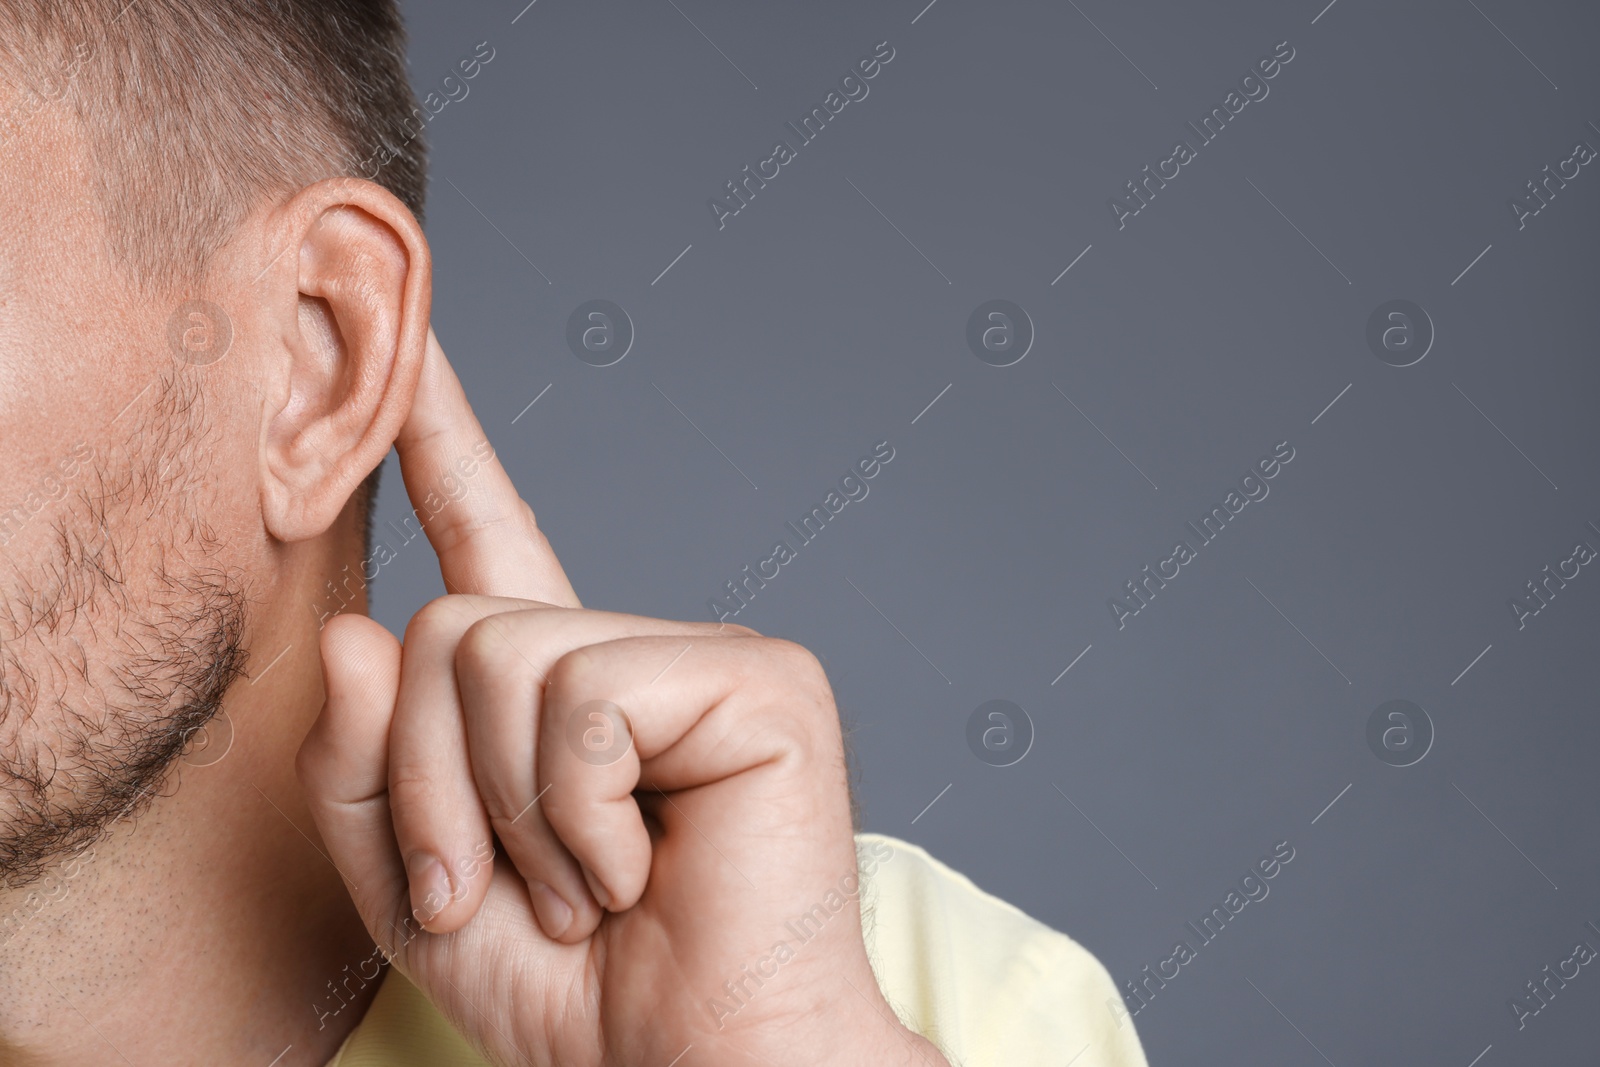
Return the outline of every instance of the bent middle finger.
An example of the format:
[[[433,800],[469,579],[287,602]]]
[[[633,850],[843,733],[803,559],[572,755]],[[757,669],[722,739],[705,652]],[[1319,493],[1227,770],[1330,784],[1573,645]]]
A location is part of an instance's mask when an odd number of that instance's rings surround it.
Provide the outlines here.
[[[571,944],[592,934],[603,914],[578,864],[549,823],[540,803],[545,785],[538,778],[538,742],[544,687],[551,668],[571,651],[624,637],[667,636],[683,639],[667,645],[652,673],[683,669],[695,653],[694,644],[752,632],[742,627],[659,619],[608,612],[524,605],[524,610],[488,615],[468,628],[457,646],[455,664],[473,776],[490,822],[510,858],[529,885],[530,897],[547,935]]]

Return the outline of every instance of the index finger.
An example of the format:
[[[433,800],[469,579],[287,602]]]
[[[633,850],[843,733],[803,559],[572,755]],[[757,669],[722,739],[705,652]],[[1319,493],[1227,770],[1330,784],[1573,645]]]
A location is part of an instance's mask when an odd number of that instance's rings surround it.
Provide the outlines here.
[[[448,593],[505,596],[571,607],[582,606],[529,505],[521,497],[498,459],[431,327],[412,409],[396,440],[404,482],[416,516],[438,556]]]

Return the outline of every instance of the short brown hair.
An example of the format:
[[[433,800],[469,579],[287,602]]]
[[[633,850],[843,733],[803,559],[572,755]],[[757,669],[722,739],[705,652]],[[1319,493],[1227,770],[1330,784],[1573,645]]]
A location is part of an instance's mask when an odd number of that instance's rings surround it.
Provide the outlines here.
[[[377,181],[422,219],[426,163],[419,109],[407,77],[404,27],[393,0],[0,0],[0,61],[22,81],[24,103],[65,97],[84,123],[113,252],[140,290],[155,295],[189,294],[202,283],[212,256],[263,198],[288,194],[327,176],[355,176]],[[359,494],[369,515],[381,465],[368,477]],[[11,133],[19,107],[0,117],[0,144]]]

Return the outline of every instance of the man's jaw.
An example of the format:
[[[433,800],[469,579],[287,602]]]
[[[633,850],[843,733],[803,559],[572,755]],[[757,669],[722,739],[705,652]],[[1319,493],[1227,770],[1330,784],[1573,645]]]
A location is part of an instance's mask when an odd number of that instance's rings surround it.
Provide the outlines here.
[[[219,713],[226,692],[245,670],[246,593],[196,514],[198,479],[192,459],[203,434],[184,423],[185,390],[168,382],[141,418],[127,445],[101,458],[23,537],[9,544],[0,573],[0,890],[23,888],[94,843],[120,821],[138,817],[170,782],[175,764],[197,732]]]

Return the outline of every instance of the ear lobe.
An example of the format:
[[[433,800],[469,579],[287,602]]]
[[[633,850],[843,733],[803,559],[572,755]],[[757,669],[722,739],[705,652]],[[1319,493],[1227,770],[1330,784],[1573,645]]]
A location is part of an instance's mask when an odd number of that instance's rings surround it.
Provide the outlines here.
[[[432,272],[425,238],[410,211],[386,190],[370,182],[341,178],[320,182],[302,191],[278,216],[285,246],[299,248],[293,270],[275,272],[269,297],[282,328],[265,355],[270,386],[262,439],[262,507],[266,529],[279,541],[294,542],[319,536],[332,526],[368,473],[384,459],[410,408],[425,351]]]

